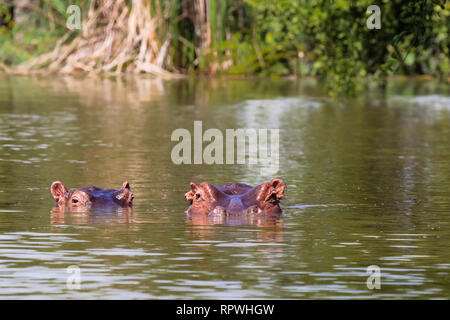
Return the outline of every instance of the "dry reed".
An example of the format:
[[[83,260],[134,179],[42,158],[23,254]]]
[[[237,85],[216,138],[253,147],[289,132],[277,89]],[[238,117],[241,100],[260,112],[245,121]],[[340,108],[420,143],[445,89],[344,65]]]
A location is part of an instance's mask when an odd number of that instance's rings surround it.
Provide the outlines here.
[[[53,51],[41,55],[31,60],[11,68],[0,67],[7,73],[21,74],[40,73],[49,74],[54,73],[69,74],[81,71],[96,74],[146,73],[164,77],[175,77],[179,75],[166,71],[164,67],[171,40],[170,34],[162,42],[158,36],[158,26],[161,22],[162,16],[156,14],[152,16],[150,8],[150,0],[134,0],[130,2],[125,0],[92,0],[82,21],[80,32],[69,31],[57,42]]]

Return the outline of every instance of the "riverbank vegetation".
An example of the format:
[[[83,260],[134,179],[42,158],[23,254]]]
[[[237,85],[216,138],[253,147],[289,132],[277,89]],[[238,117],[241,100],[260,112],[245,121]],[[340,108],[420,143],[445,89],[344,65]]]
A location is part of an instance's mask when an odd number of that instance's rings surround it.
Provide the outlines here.
[[[19,74],[40,73],[65,73],[86,72],[96,74],[147,73],[165,77],[181,75],[228,75],[315,76],[324,81],[330,93],[352,95],[365,88],[367,78],[382,86],[388,76],[395,74],[408,75],[428,75],[448,82],[450,76],[449,41],[450,3],[444,0],[384,1],[360,0],[356,1],[342,0],[163,0],[2,0],[0,7],[0,71]],[[374,12],[367,12],[368,7],[375,4],[380,8],[380,29],[369,29],[366,23]],[[73,19],[73,12],[67,10],[71,4],[80,7],[80,28],[68,29],[67,22]]]

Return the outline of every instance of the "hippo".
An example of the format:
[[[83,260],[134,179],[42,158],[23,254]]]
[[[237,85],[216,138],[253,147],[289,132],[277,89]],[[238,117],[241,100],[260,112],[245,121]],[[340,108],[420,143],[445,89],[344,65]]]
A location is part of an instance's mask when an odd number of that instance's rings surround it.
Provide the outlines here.
[[[109,209],[131,207],[134,197],[133,193],[131,193],[128,181],[123,182],[122,186],[119,190],[111,189],[103,189],[93,186],[78,189],[68,190],[61,181],[56,181],[52,183],[50,190],[52,195],[56,201],[57,207],[65,210],[78,212],[82,211],[86,211],[94,209]]]
[[[269,182],[265,182],[255,187],[240,183],[227,183],[219,186],[215,186],[206,182],[204,182],[198,185],[193,182],[190,183],[191,190],[185,194],[185,198],[191,205],[187,212],[190,214],[202,214],[218,216],[231,216],[251,214],[281,214],[282,210],[278,204],[283,197],[285,189],[285,183],[280,179],[273,179]]]

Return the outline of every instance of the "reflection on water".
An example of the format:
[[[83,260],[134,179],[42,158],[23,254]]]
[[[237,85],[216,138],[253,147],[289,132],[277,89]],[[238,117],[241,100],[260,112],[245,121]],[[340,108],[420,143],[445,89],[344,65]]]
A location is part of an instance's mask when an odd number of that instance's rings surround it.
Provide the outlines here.
[[[271,215],[267,214],[249,215],[251,214],[233,215],[216,215],[194,214],[188,214],[188,222],[193,225],[227,225],[231,226],[242,225],[252,225],[260,227],[282,227],[281,221],[282,219],[280,214],[275,214]]]
[[[51,224],[74,224],[79,225],[83,224],[100,223],[108,223],[112,222],[119,223],[130,223],[137,222],[132,219],[132,207],[122,207],[118,206],[112,209],[96,210],[83,210],[68,212],[64,206],[56,206],[51,211]]]
[[[353,100],[326,99],[315,81],[192,79],[165,81],[143,77],[103,78],[76,78],[0,77],[0,298],[116,298],[120,299],[173,298],[449,298],[450,244],[450,107],[448,94],[431,82],[403,81],[391,82],[387,95],[372,92]],[[207,181],[213,184],[236,182],[257,185],[271,177],[261,176],[259,165],[174,165],[170,159],[172,131],[178,128],[192,130],[194,120],[203,120],[203,129],[216,128],[223,132],[228,128],[280,128],[280,169],[277,176],[286,182],[287,190],[282,203],[284,214],[279,216],[212,217],[185,214],[189,204],[183,199],[190,181]],[[49,189],[51,182],[59,179],[70,185],[118,185],[129,179],[135,196],[133,208],[88,212],[68,212],[55,207]],[[378,265],[381,269],[381,290],[367,289],[367,266]],[[67,266],[78,265],[81,271],[81,290],[67,289]]]

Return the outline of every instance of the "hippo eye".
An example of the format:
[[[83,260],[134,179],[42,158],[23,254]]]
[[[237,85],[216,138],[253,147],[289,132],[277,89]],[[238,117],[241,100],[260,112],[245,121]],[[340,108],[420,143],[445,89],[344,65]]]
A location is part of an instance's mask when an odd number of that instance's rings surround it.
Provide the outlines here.
[[[72,199],[72,203],[78,203],[79,202],[78,199]]]

